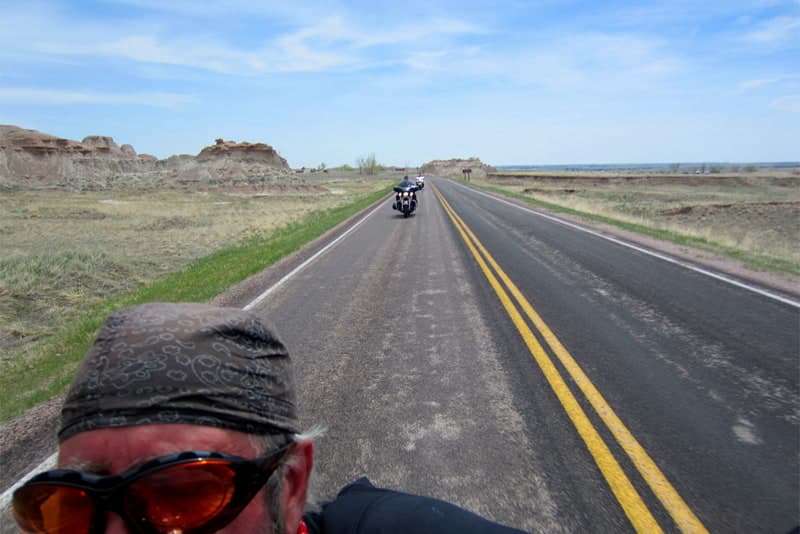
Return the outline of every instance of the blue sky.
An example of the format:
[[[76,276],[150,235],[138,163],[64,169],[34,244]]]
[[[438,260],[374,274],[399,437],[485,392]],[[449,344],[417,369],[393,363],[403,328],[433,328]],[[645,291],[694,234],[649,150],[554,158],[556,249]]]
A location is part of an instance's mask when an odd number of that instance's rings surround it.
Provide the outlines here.
[[[354,164],[357,158],[373,153],[380,163],[413,166],[434,159],[475,156],[493,165],[517,164],[800,161],[800,0],[544,1],[415,0],[261,2],[257,0],[111,0],[4,2],[0,26],[0,124],[11,124],[77,140],[91,134],[107,135],[160,158],[179,153],[195,154],[218,138],[271,144],[294,166]]]

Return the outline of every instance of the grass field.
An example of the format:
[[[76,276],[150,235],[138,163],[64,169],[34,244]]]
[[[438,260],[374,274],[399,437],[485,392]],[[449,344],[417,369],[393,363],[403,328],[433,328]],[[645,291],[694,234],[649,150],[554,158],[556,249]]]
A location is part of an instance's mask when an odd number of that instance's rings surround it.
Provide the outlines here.
[[[0,420],[4,420],[62,391],[100,323],[109,313],[124,306],[147,301],[205,301],[302,246],[388,193],[395,179],[352,179],[320,179],[307,186],[257,194],[251,192],[127,191],[76,193],[56,191],[10,191],[0,196],[0,404]]]

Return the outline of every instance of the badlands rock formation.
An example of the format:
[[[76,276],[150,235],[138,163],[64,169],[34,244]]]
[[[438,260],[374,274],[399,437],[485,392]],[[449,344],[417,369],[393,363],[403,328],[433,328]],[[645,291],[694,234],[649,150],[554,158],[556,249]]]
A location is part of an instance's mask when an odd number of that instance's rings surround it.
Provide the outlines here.
[[[474,157],[466,159],[434,160],[422,165],[421,170],[422,174],[449,177],[463,177],[463,169],[471,169],[471,177],[478,177],[485,178],[489,172],[496,172],[495,168],[489,165],[482,163],[480,159]]]
[[[262,163],[279,168],[283,168],[289,171],[289,166],[286,160],[277,153],[272,146],[262,143],[250,143],[246,142],[238,143],[221,139],[216,139],[215,144],[204,148],[197,156],[197,161],[207,161],[223,159],[229,159],[235,161],[254,163]]]
[[[119,145],[109,136],[88,136],[79,142],[13,126],[0,126],[0,187],[66,188],[82,190],[115,188],[160,187],[205,187],[238,186],[265,184],[279,179],[283,182],[295,179],[287,162],[269,145],[262,143],[239,143],[218,139],[214,145],[205,148],[196,156],[180,155],[161,160],[146,154],[138,154],[130,144]]]

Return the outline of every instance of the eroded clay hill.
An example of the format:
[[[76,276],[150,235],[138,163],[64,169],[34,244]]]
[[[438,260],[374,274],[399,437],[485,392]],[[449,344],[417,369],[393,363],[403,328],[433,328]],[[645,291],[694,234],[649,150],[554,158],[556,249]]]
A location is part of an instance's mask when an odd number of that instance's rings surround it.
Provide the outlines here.
[[[87,136],[80,142],[14,126],[0,126],[0,186],[34,188],[61,188],[88,190],[128,187],[208,187],[256,185],[295,179],[287,162],[273,147],[264,143],[235,142],[217,139],[214,145],[204,148],[197,156],[179,155],[160,160],[150,155],[137,153],[130,144],[117,145],[113,138],[105,136]]]
[[[482,162],[479,158],[474,158],[441,160],[434,160],[424,164],[421,168],[422,174],[449,177],[462,177],[464,169],[470,169],[470,177],[476,177],[485,178],[487,173],[496,172],[495,168]]]

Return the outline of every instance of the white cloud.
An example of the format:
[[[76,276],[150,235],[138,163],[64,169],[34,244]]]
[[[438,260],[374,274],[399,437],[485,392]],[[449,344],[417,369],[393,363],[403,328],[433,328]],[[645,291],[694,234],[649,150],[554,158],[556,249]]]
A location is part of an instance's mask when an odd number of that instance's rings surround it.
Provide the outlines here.
[[[173,108],[194,101],[194,96],[168,93],[138,93],[122,94],[58,90],[51,90],[27,88],[0,88],[0,101],[5,102],[32,103],[50,105],[91,104],[126,104],[165,108]]]
[[[773,43],[786,40],[794,35],[800,34],[800,17],[783,16],[775,18],[765,22],[757,29],[745,35],[745,39],[748,41],[764,43]]]
[[[371,46],[391,44],[411,44],[423,47],[430,43],[437,43],[446,42],[451,36],[479,35],[489,33],[484,29],[465,21],[454,19],[431,19],[412,24],[407,24],[379,29],[375,31],[360,31],[354,42],[357,46]]]
[[[800,95],[787,95],[775,99],[770,102],[769,107],[772,109],[794,113],[800,113]]]
[[[421,71],[432,71],[440,69],[443,61],[445,61],[449,54],[448,50],[438,50],[436,51],[422,51],[412,54],[405,59],[405,64],[414,70]]]
[[[391,25],[373,28],[356,27],[348,23],[340,16],[331,16],[275,40],[281,58],[282,70],[321,70],[344,66],[359,67],[403,63],[411,67],[431,68],[431,63],[423,58],[442,57],[453,40],[462,35],[484,33],[481,29],[463,21],[452,19],[440,19],[425,21],[412,25]],[[379,49],[380,54],[373,53]]]
[[[423,56],[421,62],[429,68],[435,63],[441,71],[460,76],[483,78],[497,77],[509,82],[545,87],[554,90],[586,88],[600,89],[604,87],[633,87],[675,74],[683,68],[682,60],[669,53],[661,40],[634,35],[614,34],[592,32],[540,42],[531,43],[514,50],[487,50],[477,47],[463,50],[456,48],[444,57]]]
[[[683,60],[671,54],[662,40],[644,36],[590,32],[549,39],[545,36],[538,36],[513,48],[486,41],[471,46],[453,45],[412,51],[401,60],[410,69],[432,83],[470,80],[484,86],[502,87],[511,90],[522,87],[540,87],[553,91],[595,89],[628,90],[651,84],[653,80],[661,81],[684,69]]]
[[[201,39],[164,41],[153,35],[139,34],[132,34],[109,40],[101,37],[81,42],[70,43],[51,41],[39,45],[40,50],[54,56],[72,57],[79,56],[120,58],[141,63],[173,65],[195,68],[228,74],[246,74],[265,69],[262,57],[257,52],[237,50],[212,41],[205,42]]]
[[[744,81],[738,84],[738,89],[743,92],[774,84],[780,82],[782,78],[770,78],[768,79],[757,79]]]
[[[790,75],[786,76],[780,76],[769,78],[747,80],[738,84],[738,91],[745,92],[765,87],[774,86],[780,86],[784,88],[795,86],[800,82],[800,75]]]
[[[145,64],[175,65],[227,74],[254,75],[276,72],[323,71],[345,67],[359,69],[381,64],[400,64],[407,57],[420,53],[436,53],[457,41],[462,36],[486,32],[467,22],[456,19],[434,19],[414,24],[387,24],[376,27],[361,27],[341,16],[322,17],[292,30],[266,32],[262,42],[255,46],[238,45],[235,34],[225,41],[208,34],[173,35],[163,28],[127,22],[121,26],[111,28],[84,22],[77,31],[64,31],[57,28],[71,27],[54,14],[37,18],[37,26],[31,32],[28,50],[47,58],[101,57],[118,58]]]

